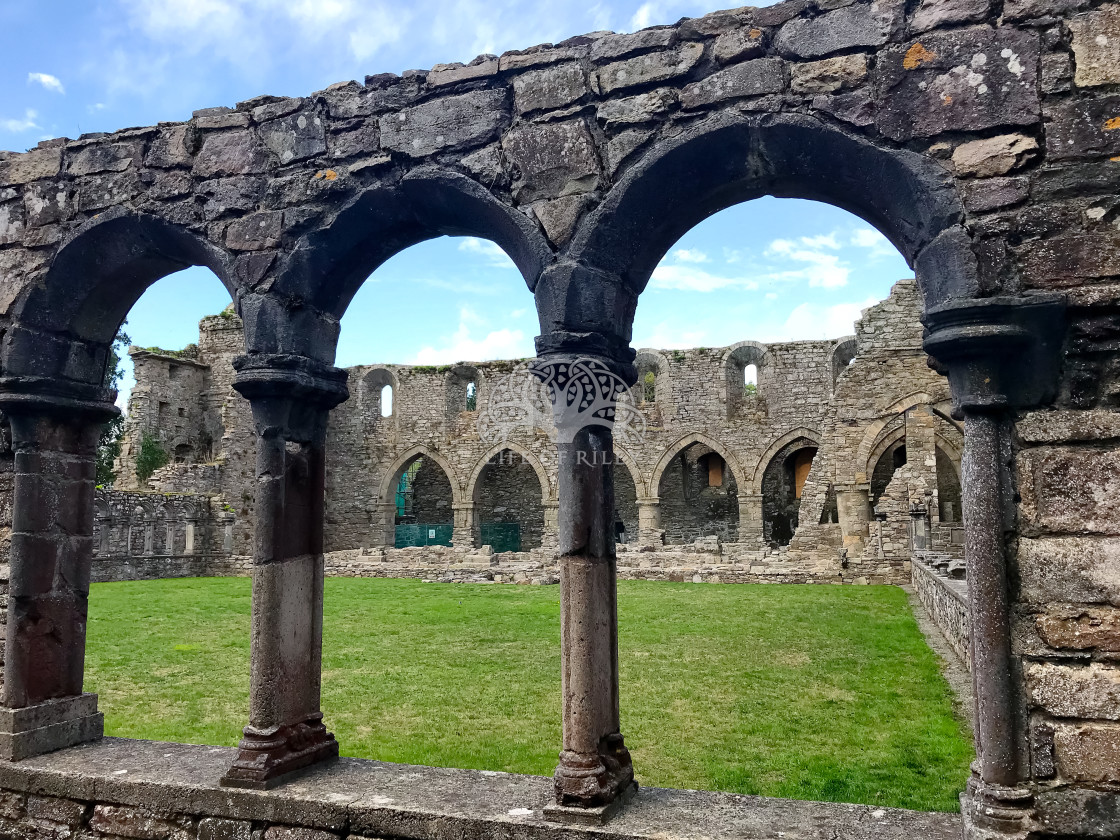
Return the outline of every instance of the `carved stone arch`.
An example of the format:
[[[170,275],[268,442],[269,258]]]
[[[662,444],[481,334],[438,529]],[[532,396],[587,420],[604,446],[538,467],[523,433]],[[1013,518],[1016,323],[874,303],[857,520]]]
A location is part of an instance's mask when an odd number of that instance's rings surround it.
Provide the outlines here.
[[[526,448],[514,442],[498,443],[485,453],[478,461],[472,471],[466,487],[465,496],[467,500],[476,501],[476,494],[478,483],[484,470],[491,460],[503,451],[508,450],[516,453],[529,463],[536,475],[541,486],[542,498],[542,503],[556,502],[556,489],[551,482],[544,466],[537,457]]]
[[[745,404],[744,373],[748,366],[755,365],[757,374],[757,389],[760,394],[764,392],[765,382],[765,372],[771,359],[768,346],[756,341],[747,340],[736,343],[726,348],[721,359],[721,368],[724,373],[723,391],[729,415],[734,413],[739,407]]]
[[[399,413],[397,409],[397,402],[399,394],[399,378],[394,368],[383,365],[374,365],[363,374],[360,381],[359,403],[364,415],[368,415],[373,412],[372,422],[381,422],[385,420],[395,421]],[[381,403],[384,386],[389,386],[392,392],[393,410],[390,415],[383,417],[381,413],[382,407]]]
[[[463,489],[456,472],[451,463],[436,451],[422,444],[417,444],[406,450],[394,460],[383,476],[378,491],[376,502],[384,504],[394,496],[397,483],[410,462],[419,456],[430,459],[442,469],[452,489],[452,503],[456,505],[463,503]]]
[[[472,382],[475,387],[476,410],[481,407],[481,400],[485,390],[485,375],[482,369],[472,363],[461,362],[450,366],[444,378],[446,401],[446,409],[448,417],[456,417],[461,412],[467,410],[468,387]]]
[[[885,453],[906,437],[904,415],[896,415],[896,418],[883,429],[869,453],[863,470],[870,481],[876,466]]]
[[[659,394],[663,397],[671,382],[668,361],[662,352],[656,349],[646,348],[637,351],[634,363],[638,376],[635,386],[630,390],[635,396],[634,404],[639,405],[645,402],[644,377],[649,373],[654,373],[654,402],[658,402]]]
[[[762,495],[762,489],[763,477],[767,467],[780,451],[790,444],[800,439],[805,439],[813,441],[819,449],[822,440],[820,433],[807,427],[799,427],[783,434],[773,441],[767,449],[756,462],[752,471],[749,492],[754,495]]]
[[[278,269],[274,292],[298,299],[336,322],[343,315],[354,294],[376,268],[396,254],[420,242],[442,236],[476,236],[497,243],[516,265],[532,292],[542,271],[554,255],[539,227],[529,217],[498,199],[494,194],[467,176],[429,165],[413,169],[396,184],[373,186],[361,192],[336,214],[330,223],[302,237]]]
[[[671,463],[674,457],[687,447],[695,443],[703,444],[721,456],[731,471],[741,494],[748,485],[745,480],[745,473],[738,460],[724,444],[703,433],[693,433],[683,437],[669,447],[661,457],[651,474],[647,489],[647,497],[655,499],[658,495],[658,490],[663,473]]]
[[[853,335],[843,337],[837,340],[829,351],[828,366],[831,373],[831,383],[833,388],[841,375],[856,356],[858,351],[857,337]]]
[[[897,416],[918,405],[932,405],[938,401],[925,392],[918,392],[899,399],[883,410],[881,417],[869,425],[856,451],[852,464],[853,473],[861,473],[867,463],[870,452],[882,432],[890,423],[894,422]]]
[[[629,472],[640,498],[648,498],[648,484],[644,474],[633,455],[616,442],[614,446],[614,455],[617,463],[624,465]],[[642,490],[647,492],[643,495]]]

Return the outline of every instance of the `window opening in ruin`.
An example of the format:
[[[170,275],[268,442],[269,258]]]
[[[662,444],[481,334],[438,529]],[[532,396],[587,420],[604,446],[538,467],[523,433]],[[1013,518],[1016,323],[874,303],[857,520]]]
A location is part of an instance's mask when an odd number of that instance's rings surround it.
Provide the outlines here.
[[[473,381],[469,381],[466,387],[466,411],[475,411],[477,408],[477,384]]]
[[[801,503],[805,482],[817,451],[817,443],[800,437],[786,445],[774,455],[764,470],[762,484],[763,533],[764,541],[773,547],[789,545],[799,524]]]
[[[527,551],[541,547],[544,535],[544,514],[541,483],[532,462],[518,451],[505,449],[489,459],[479,474],[473,491],[478,527],[478,545],[490,545],[495,553]]]
[[[746,366],[743,371],[744,385],[744,393],[748,396],[752,396],[758,393],[758,370],[757,365],[752,363]]]
[[[801,499],[804,486],[812,465],[816,450],[810,449],[805,449],[798,452],[795,457],[793,463],[794,481],[794,498]]]
[[[707,455],[708,487],[722,487],[724,478],[724,468],[725,464],[721,456],[715,453]]]
[[[380,397],[380,416],[385,417],[391,417],[393,414],[393,389],[391,385],[387,384],[381,388]]]
[[[698,540],[715,537],[724,542],[734,542],[738,539],[739,525],[738,486],[734,474],[725,474],[726,461],[722,454],[716,452],[704,443],[697,442],[688,445],[673,457],[664,470],[658,483],[658,493],[661,527],[664,533],[664,542],[669,545],[689,544]]]
[[[656,374],[652,371],[647,371],[642,378],[641,384],[642,388],[642,402],[649,403],[655,402],[656,396]]]

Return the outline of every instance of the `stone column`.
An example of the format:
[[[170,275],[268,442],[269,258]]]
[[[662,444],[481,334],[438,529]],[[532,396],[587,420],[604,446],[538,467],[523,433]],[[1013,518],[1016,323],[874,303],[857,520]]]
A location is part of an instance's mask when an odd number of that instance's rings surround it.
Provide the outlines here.
[[[863,551],[869,536],[869,485],[858,484],[856,485],[837,485],[836,492],[838,516],[844,547],[848,549],[850,554],[858,554]]]
[[[476,521],[476,507],[474,501],[453,504],[453,526],[452,545],[456,548],[468,550],[476,547],[475,537]]]
[[[760,551],[764,549],[763,505],[763,495],[746,493],[741,490],[738,497],[739,511],[739,542],[748,544],[753,548]]]
[[[558,529],[559,501],[542,501],[543,524],[544,522],[541,544],[541,548],[547,551],[558,552]]]
[[[338,756],[338,743],[324,725],[320,704],[323,590],[324,443],[328,410],[347,397],[346,372],[294,356],[236,358],[234,387],[251,402],[257,437],[257,491],[253,565],[250,720],[240,744],[238,756],[221,781],[222,785],[263,789],[274,786],[295,770]]]
[[[96,448],[102,424],[118,412],[100,389],[68,389],[68,393],[18,392],[27,382],[0,383],[0,409],[10,418],[14,459],[10,577],[3,693],[0,711],[0,759],[18,760],[102,737],[103,715],[97,711],[97,695],[83,693],[84,661],[89,586],[92,563]],[[56,383],[36,383],[45,391]]]
[[[393,499],[378,503],[374,508],[372,529],[376,545],[388,548],[395,547],[395,531],[396,505]]]
[[[1023,669],[1013,648],[1005,534],[1015,517],[1013,479],[1007,466],[1013,461],[1009,412],[1042,405],[1055,399],[1064,322],[1061,298],[1042,295],[1028,299],[993,298],[953,301],[928,310],[923,320],[928,330],[924,346],[940,369],[948,371],[956,415],[965,420],[965,449],[962,465],[962,500],[968,580],[977,757],[962,802],[963,835],[970,840],[990,840],[1000,837],[1022,840],[1033,833],[1034,803],[1020,680]]]
[[[560,356],[537,360],[534,370],[549,387],[558,438],[558,531],[561,589],[561,626],[563,750],[554,776],[556,803],[546,808],[546,816],[557,821],[596,823],[606,820],[634,789],[632,762],[620,731],[618,680],[616,569],[614,534],[613,431],[616,396],[636,377],[622,377],[606,359]]]

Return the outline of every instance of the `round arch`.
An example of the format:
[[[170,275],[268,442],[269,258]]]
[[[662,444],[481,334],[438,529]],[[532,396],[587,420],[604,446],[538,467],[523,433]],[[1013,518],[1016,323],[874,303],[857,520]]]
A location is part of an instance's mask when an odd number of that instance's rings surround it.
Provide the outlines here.
[[[741,492],[747,485],[744,480],[745,473],[737,458],[730,454],[729,449],[718,441],[702,433],[693,433],[683,437],[669,447],[661,457],[651,474],[649,482],[646,486],[647,498],[657,498],[659,485],[664,472],[668,468],[674,457],[687,447],[697,443],[703,444],[721,456],[727,464]]]
[[[465,498],[474,502],[478,483],[484,470],[491,460],[503,451],[508,450],[516,453],[529,463],[536,475],[540,484],[542,493],[542,504],[556,501],[554,488],[543,465],[538,458],[525,448],[516,443],[507,442],[495,445],[480,458],[473,469],[466,486]]]
[[[493,193],[465,175],[433,167],[419,167],[406,174],[397,184],[367,188],[348,203],[326,227],[303,236],[278,269],[274,291],[301,300],[336,321],[341,318],[357,290],[376,269],[394,255],[422,241],[445,235],[470,235],[493,241],[512,259],[532,292],[540,274],[554,255],[538,227],[527,216],[499,200]]]
[[[645,477],[636,460],[631,453],[622,447],[616,442],[614,446],[614,454],[617,462],[623,464],[629,472],[630,476],[634,483],[636,491],[640,493],[648,487]],[[647,498],[640,495],[639,498]]]
[[[4,346],[3,369],[7,375],[57,376],[95,386],[101,383],[110,345],[128,312],[148,287],[165,276],[192,266],[205,266],[215,274],[235,302],[239,300],[238,263],[231,255],[203,237],[157,216],[114,208],[83,224],[58,250],[40,282],[29,285],[8,310],[13,325]]]
[[[394,460],[384,474],[378,490],[376,503],[385,503],[385,499],[391,499],[401,475],[407,467],[409,463],[417,457],[429,458],[441,468],[445,474],[451,487],[453,504],[457,505],[463,503],[463,495],[462,486],[454,469],[450,462],[437,452],[422,444],[417,444],[406,450]]]
[[[933,405],[938,401],[926,392],[918,392],[902,398],[896,401],[884,410],[881,417],[868,426],[860,443],[857,448],[852,464],[853,473],[863,472],[868,462],[871,451],[885,429],[891,424],[897,421],[898,416],[918,405]]]
[[[763,477],[767,467],[774,457],[785,447],[799,439],[811,440],[819,449],[822,439],[820,433],[807,427],[799,427],[788,432],[775,439],[767,449],[760,457],[753,468],[751,481],[749,487],[752,495],[762,495]]]

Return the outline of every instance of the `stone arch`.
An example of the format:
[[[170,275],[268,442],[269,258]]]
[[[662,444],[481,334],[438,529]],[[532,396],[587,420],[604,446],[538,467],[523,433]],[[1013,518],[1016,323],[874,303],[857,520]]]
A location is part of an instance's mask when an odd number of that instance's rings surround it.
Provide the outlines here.
[[[645,397],[645,376],[651,372],[654,376],[654,396],[652,402],[657,402],[660,394],[662,398],[670,384],[668,371],[670,366],[661,351],[654,349],[646,348],[638,351],[634,361],[638,376],[636,384],[632,391],[636,396],[635,404],[639,405],[648,402]]]
[[[453,504],[458,505],[463,502],[463,492],[461,483],[451,463],[436,451],[422,444],[417,444],[406,450],[394,460],[383,476],[378,491],[377,502],[383,504],[392,499],[395,492],[396,485],[404,471],[412,460],[419,456],[430,459],[443,470],[451,487]]]
[[[114,208],[85,223],[56,253],[41,282],[30,284],[9,311],[13,324],[3,350],[3,369],[7,375],[56,376],[88,385],[100,385],[108,358],[108,349],[126,315],[146,289],[161,278],[191,266],[204,266],[213,272],[236,302],[240,297],[234,258],[198,234],[153,215]]]
[[[648,485],[643,473],[634,456],[616,442],[614,446],[614,455],[617,463],[621,463],[628,470],[637,490],[640,492],[647,489]]]
[[[451,366],[445,377],[446,414],[450,418],[454,418],[464,411],[476,411],[481,404],[480,400],[484,391],[484,375],[481,369],[471,363],[458,363]],[[475,409],[468,408],[469,387],[473,382],[474,387]]]
[[[542,503],[552,502],[556,501],[555,494],[556,490],[550,480],[546,470],[540,460],[526,448],[514,442],[507,442],[497,444],[485,453],[477,462],[466,485],[465,498],[469,500],[475,500],[478,482],[489,461],[506,449],[518,454],[530,465],[536,474],[542,490]]]
[[[823,442],[820,433],[807,427],[799,427],[788,432],[775,439],[767,449],[760,457],[753,468],[749,485],[745,485],[753,495],[761,495],[763,476],[767,467],[773,458],[784,448],[798,439],[804,438],[813,441],[819,448]]]
[[[765,383],[765,372],[770,356],[766,345],[756,341],[746,340],[729,346],[725,351],[721,360],[724,377],[723,388],[729,415],[734,413],[738,408],[747,404],[744,388],[744,372],[748,366],[755,365],[757,372],[757,387],[759,394],[764,393]]]
[[[368,417],[374,424],[386,421],[395,422],[398,415],[397,402],[399,395],[399,378],[395,370],[383,365],[375,365],[368,370],[362,375],[359,397],[364,416]],[[385,386],[392,388],[393,410],[390,415],[382,417],[382,393]]]
[[[664,472],[672,461],[674,457],[687,447],[697,443],[705,445],[721,456],[724,460],[734,477],[740,493],[748,486],[745,480],[745,472],[737,459],[724,444],[703,433],[692,433],[681,438],[669,447],[661,457],[651,474],[650,479],[646,487],[648,498],[656,498],[658,494],[658,488]]]
[[[488,239],[502,248],[521,272],[531,292],[541,272],[554,256],[539,228],[526,215],[515,210],[472,179],[458,173],[429,166],[415,168],[395,184],[374,186],[361,192],[339,211],[331,223],[301,238],[279,270],[274,291],[299,299],[338,322],[361,284],[385,261],[414,244],[445,235],[468,235]]]
[[[839,377],[857,355],[858,345],[856,336],[846,336],[836,340],[829,353],[829,369],[831,373],[831,381],[834,387]]]
[[[901,398],[883,410],[881,417],[869,425],[856,451],[852,464],[853,473],[863,472],[867,464],[871,450],[886,427],[896,421],[897,416],[918,405],[932,405],[938,401],[923,391]]]

